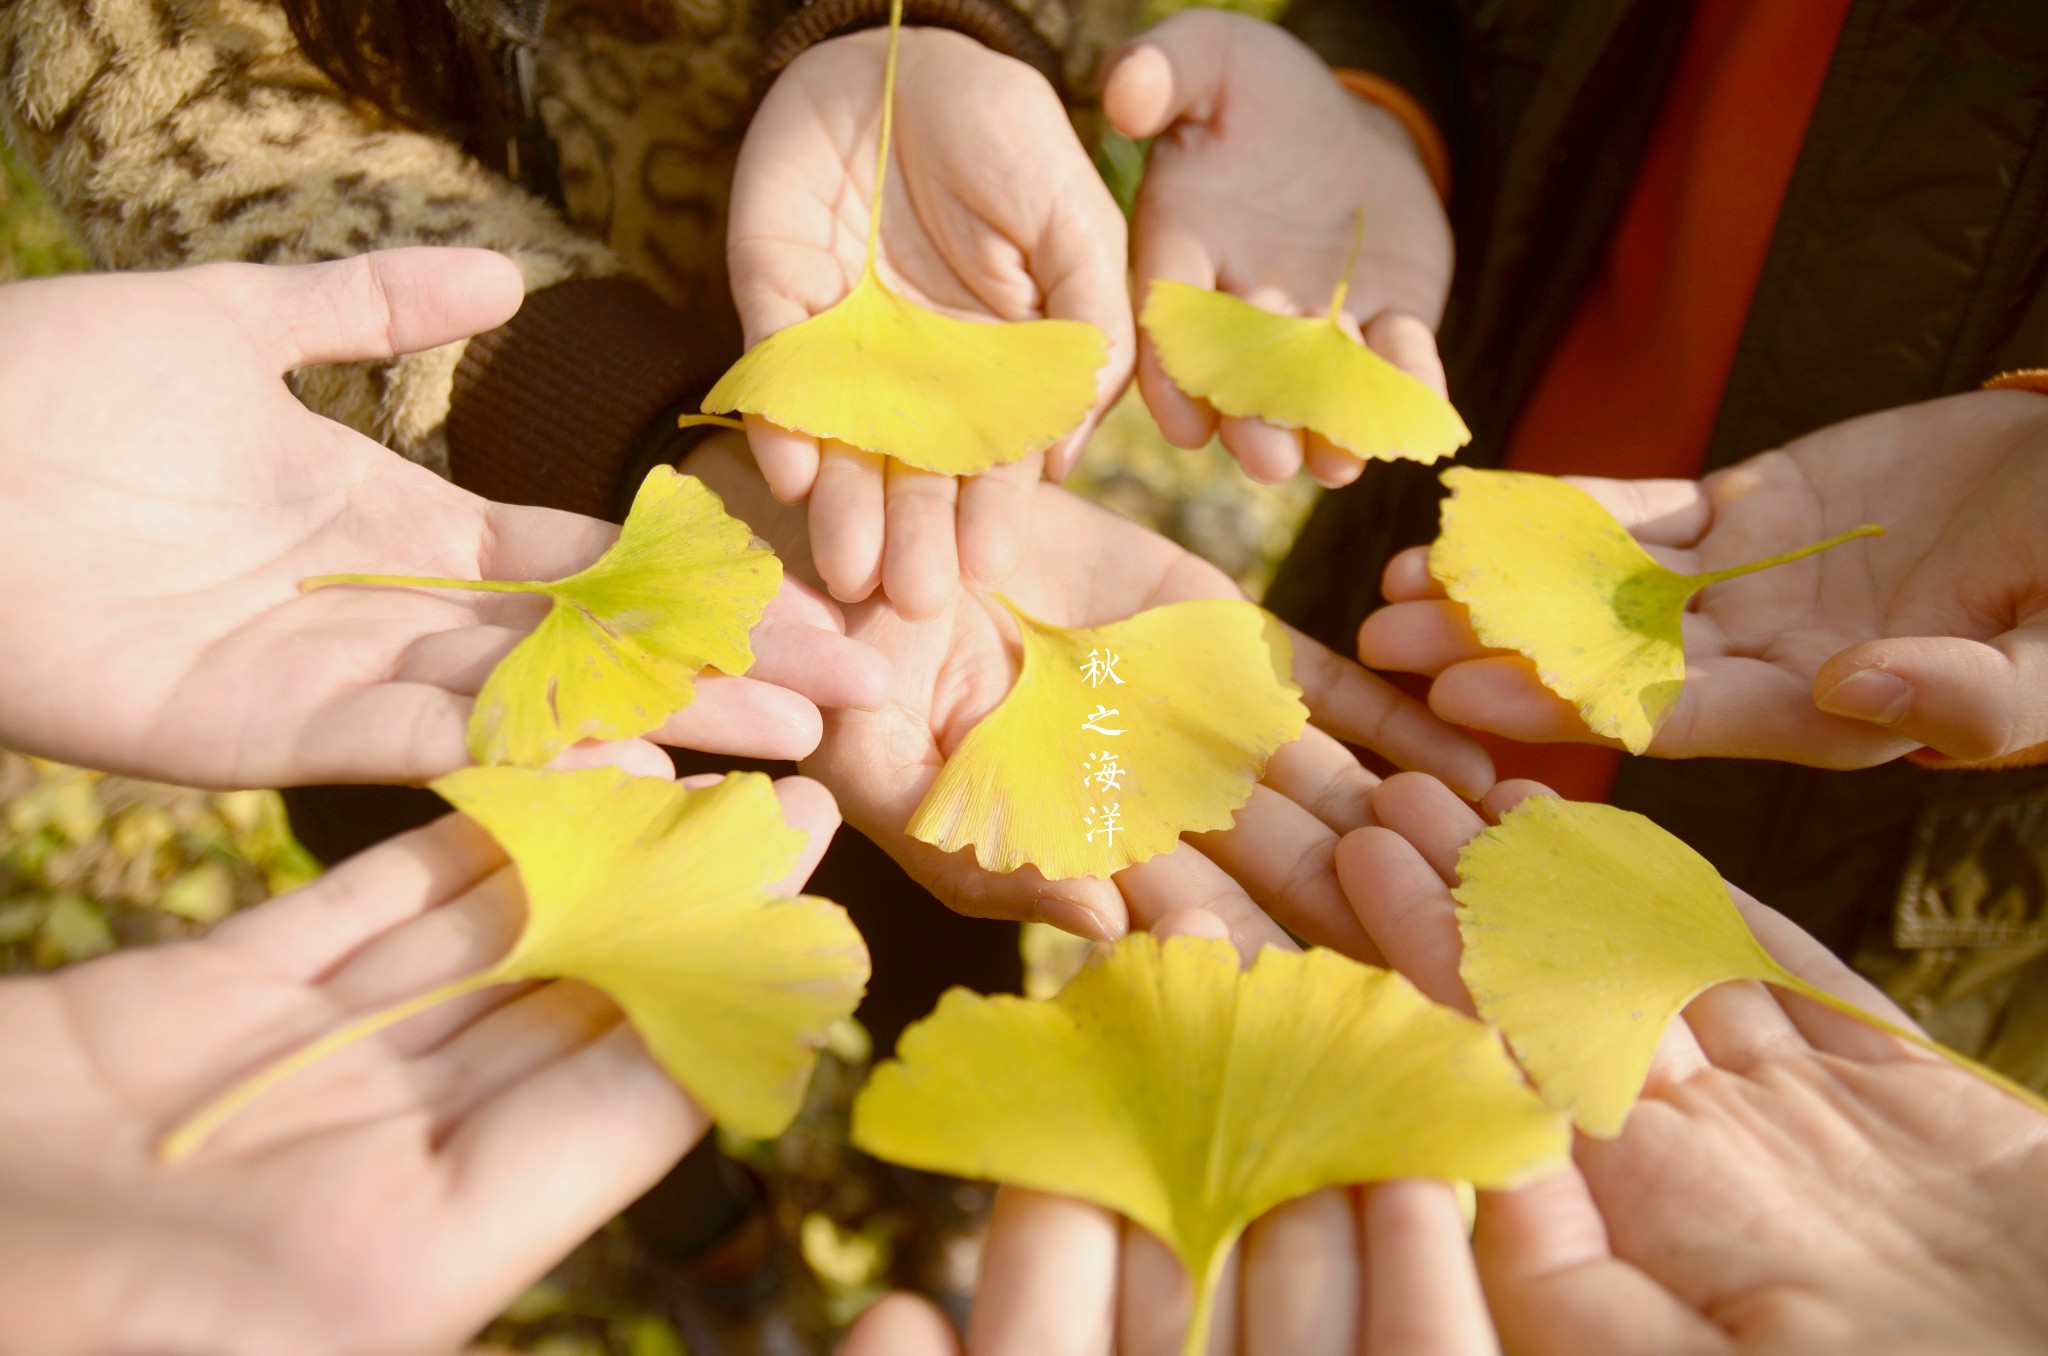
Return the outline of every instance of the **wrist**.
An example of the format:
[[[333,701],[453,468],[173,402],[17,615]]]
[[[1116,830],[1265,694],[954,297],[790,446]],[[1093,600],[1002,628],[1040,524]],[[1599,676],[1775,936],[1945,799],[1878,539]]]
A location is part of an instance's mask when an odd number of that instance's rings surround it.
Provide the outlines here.
[[[1389,132],[1398,131],[1417,156],[1442,202],[1448,202],[1452,185],[1449,147],[1434,119],[1417,99],[1393,82],[1370,72],[1347,67],[1332,67],[1332,73],[1338,83],[1352,98],[1374,112]]]
[[[905,25],[946,28],[964,34],[992,50],[1031,65],[1058,90],[1065,93],[1058,55],[1023,15],[1002,0],[903,0]],[[806,50],[830,39],[866,29],[887,26],[891,0],[809,0],[779,23],[762,49],[764,79],[771,80]]]

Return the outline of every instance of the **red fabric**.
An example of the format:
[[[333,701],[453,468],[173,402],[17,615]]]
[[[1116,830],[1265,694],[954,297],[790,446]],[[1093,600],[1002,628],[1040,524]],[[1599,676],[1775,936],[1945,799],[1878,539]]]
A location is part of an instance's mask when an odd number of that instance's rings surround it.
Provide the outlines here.
[[[1558,475],[1646,478],[1698,476],[1769,240],[1850,0],[1701,0],[1606,260],[1586,290],[1517,428],[1505,463],[1512,468]],[[1501,777],[1534,777],[1574,799],[1605,800],[1619,764],[1619,751],[1587,745],[1528,745],[1488,738]]]

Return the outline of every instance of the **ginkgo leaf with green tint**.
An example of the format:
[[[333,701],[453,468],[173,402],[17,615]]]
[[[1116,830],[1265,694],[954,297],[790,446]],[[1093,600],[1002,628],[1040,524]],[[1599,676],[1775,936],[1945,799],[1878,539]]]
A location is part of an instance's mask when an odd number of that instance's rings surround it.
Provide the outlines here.
[[[1347,333],[1339,321],[1364,230],[1362,213],[1346,265],[1325,316],[1297,317],[1274,314],[1228,294],[1165,279],[1151,282],[1139,323],[1151,339],[1163,370],[1185,394],[1205,401],[1222,415],[1310,431],[1361,459],[1404,459],[1430,463],[1469,443],[1472,434],[1449,401],[1424,382],[1393,365]]]
[[[1032,619],[1005,600],[1021,632],[1022,668],[1014,688],[955,748],[907,827],[912,836],[950,852],[972,845],[982,868],[1005,873],[1030,863],[1048,878],[1103,877],[1172,848],[1181,835],[1229,828],[1275,750],[1300,735],[1308,716],[1292,677],[1292,646],[1280,623],[1247,601],[1214,599],[1170,604],[1109,625],[1069,630]]]
[[[181,1158],[256,1096],[317,1059],[424,1009],[491,985],[560,978],[586,981],[616,1000],[657,1060],[720,1124],[745,1137],[779,1135],[798,1110],[817,1056],[834,1024],[852,1013],[864,990],[870,963],[861,937],[839,905],[814,897],[777,898],[768,889],[796,867],[806,836],[785,822],[770,779],[759,773],[732,774],[713,786],[695,790],[606,768],[567,772],[495,767],[465,769],[432,783],[434,789],[491,833],[511,858],[527,900],[527,920],[511,952],[490,969],[367,1017],[285,1058],[223,1095],[171,1134],[160,1148],[165,1158]]]
[[[1093,325],[1067,319],[980,323],[943,315],[899,295],[882,280],[876,262],[891,135],[902,2],[893,0],[882,90],[882,118],[864,264],[852,291],[833,307],[757,342],[712,388],[701,406],[708,414],[752,413],[778,426],[888,456],[917,469],[948,475],[973,475],[1051,447],[1081,424],[1098,399],[1095,376],[1109,357],[1107,337]]]
[[[1159,1238],[1179,1256],[1198,1288],[1185,1351],[1201,1353],[1217,1278],[1235,1240],[1251,1222],[1280,1204],[1323,1187],[1413,1176],[1470,1181],[1482,1188],[1506,1188],[1563,1165],[1568,1128],[1524,1082],[1491,1029],[1423,997],[1405,978],[1328,952],[1263,950],[1247,972],[1225,941],[1130,936],[1048,1002],[949,991],[934,1014],[903,1035],[896,1060],[878,1067],[854,1107],[852,1138],[861,1149],[899,1164],[1077,1197],[1117,1211]]]
[[[1756,980],[1794,991],[1947,1058],[2046,1110],[2039,1098],[1985,1067],[1859,1009],[1789,973],[1755,939],[1713,865],[1645,816],[1607,806],[1540,796],[1527,799],[1466,845],[1459,860],[1458,921],[1464,949],[1459,971],[1481,1016],[1498,1027],[1539,1090],[1590,1136],[1618,1135],[1643,1086],[1655,1051],[1669,1023],[1697,995],[1728,980]]]
[[[617,541],[593,565],[560,581],[483,581],[374,575],[334,575],[307,579],[305,589],[347,584],[402,586],[543,594],[554,602],[541,624],[497,664],[479,693],[468,730],[469,751],[478,764],[544,765],[577,741],[630,739],[656,729],[693,700],[695,675],[708,668],[737,676],[754,662],[749,637],[781,585],[781,564],[703,483],[664,466],[653,469],[640,489]]]
[[[1530,473],[1453,467],[1442,476],[1452,495],[1443,503],[1440,534],[1429,551],[1429,569],[1452,599],[1466,606],[1477,638],[1490,647],[1517,651],[1532,661],[1544,686],[1575,705],[1590,731],[1619,741],[1630,753],[1643,753],[1678,700],[1686,670],[1681,621],[1691,595],[1712,584],[1808,557],[1858,538],[1882,535],[1882,528],[1866,524],[1812,545],[1746,564],[1695,575],[1680,574],[1658,563],[1591,494],[1552,477]]]

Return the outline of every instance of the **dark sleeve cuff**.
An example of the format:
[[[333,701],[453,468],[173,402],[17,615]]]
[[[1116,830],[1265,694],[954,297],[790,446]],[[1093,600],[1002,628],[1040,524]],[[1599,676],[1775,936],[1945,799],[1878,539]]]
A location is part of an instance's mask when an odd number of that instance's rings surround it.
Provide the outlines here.
[[[1445,139],[1453,161],[1459,157],[1465,122],[1459,70],[1461,36],[1455,8],[1444,0],[1291,0],[1281,17],[1280,25],[1300,38],[1331,66],[1371,72],[1402,88],[1425,110]]]
[[[458,484],[493,501],[551,507],[618,520],[647,468],[670,451],[681,452],[674,416],[692,408],[741,350],[731,316],[694,317],[670,307],[642,282],[625,278],[575,279],[531,294],[508,324],[470,341],[455,374],[447,434],[452,479]]]
[[[904,0],[904,23],[947,28],[965,34],[993,50],[1032,65],[1064,96],[1060,63],[1052,47],[1020,12],[1000,0]],[[809,0],[776,27],[763,49],[764,74],[771,79],[807,49],[825,40],[863,29],[887,26],[891,0]]]

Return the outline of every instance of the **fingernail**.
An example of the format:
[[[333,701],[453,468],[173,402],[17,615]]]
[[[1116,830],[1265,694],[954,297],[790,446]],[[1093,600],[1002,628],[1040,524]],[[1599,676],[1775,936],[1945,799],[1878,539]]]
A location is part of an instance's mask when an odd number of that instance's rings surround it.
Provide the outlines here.
[[[1071,900],[1051,896],[1039,898],[1037,904],[1040,920],[1058,929],[1093,941],[1114,942],[1122,936],[1124,929],[1119,926],[1112,929],[1096,910]]]
[[[1824,712],[1885,725],[1892,725],[1905,715],[1911,703],[1912,689],[1906,681],[1882,669],[1866,669],[1854,673],[1816,698],[1816,706]]]

